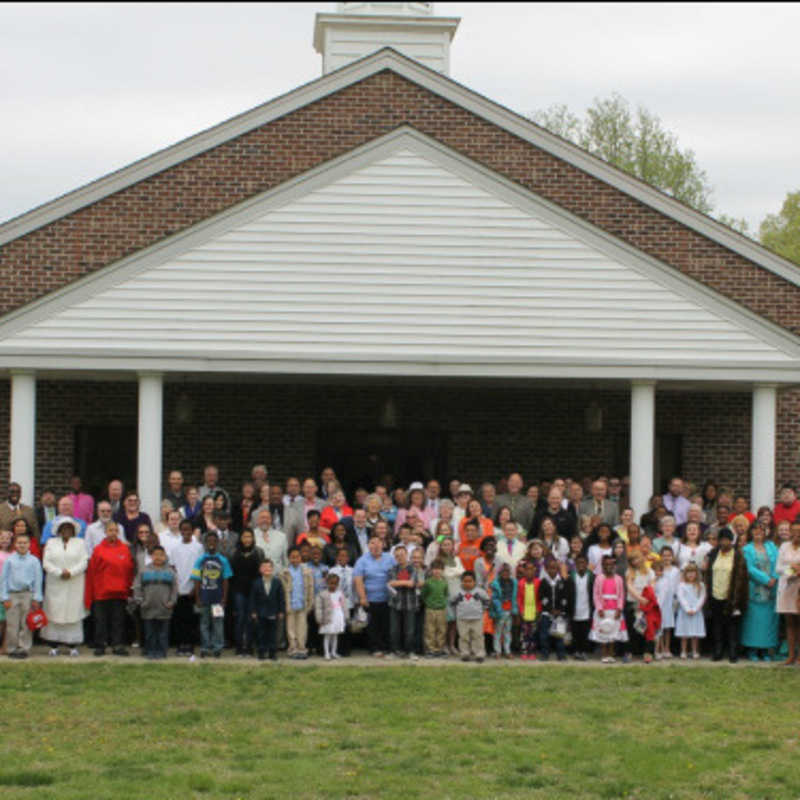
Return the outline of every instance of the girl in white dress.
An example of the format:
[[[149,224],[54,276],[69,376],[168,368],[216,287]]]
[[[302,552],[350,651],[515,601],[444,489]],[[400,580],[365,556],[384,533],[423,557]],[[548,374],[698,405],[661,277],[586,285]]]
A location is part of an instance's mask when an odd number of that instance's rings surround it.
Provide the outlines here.
[[[656,579],[654,588],[662,616],[662,622],[657,641],[655,654],[656,660],[672,658],[671,647],[671,639],[675,624],[675,607],[677,587],[680,580],[680,571],[673,565],[673,553],[671,547],[665,546],[661,553],[661,561],[653,563],[656,574]]]
[[[347,600],[339,587],[339,576],[334,573],[329,573],[326,578],[327,588],[319,593],[315,602],[315,614],[319,627],[319,633],[323,635],[324,656],[326,660],[338,659],[338,636],[345,631]]]
[[[695,562],[688,562],[682,571],[682,578],[677,591],[677,596],[679,604],[675,632],[677,636],[681,637],[681,659],[687,659],[687,642],[691,639],[692,649],[692,659],[699,659],[699,639],[705,637],[705,624],[702,611],[706,596],[705,586],[700,579],[700,570]]]

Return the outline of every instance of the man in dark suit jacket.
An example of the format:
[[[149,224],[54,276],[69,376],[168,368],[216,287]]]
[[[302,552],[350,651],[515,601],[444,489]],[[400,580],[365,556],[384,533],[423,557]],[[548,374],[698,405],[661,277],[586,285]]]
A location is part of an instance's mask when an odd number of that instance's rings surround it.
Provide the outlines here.
[[[538,538],[541,525],[544,519],[551,519],[556,527],[558,534],[569,542],[577,529],[575,521],[570,513],[562,507],[562,494],[557,488],[551,488],[547,498],[547,506],[535,513],[532,525],[532,529],[529,533],[528,539]]]
[[[52,490],[46,489],[41,493],[39,502],[35,505],[35,510],[39,531],[42,531],[47,523],[55,518],[58,514],[56,504],[56,495]]]
[[[257,626],[258,658],[262,660],[268,656],[272,661],[277,659],[277,641],[278,623],[285,613],[285,593],[281,580],[275,575],[274,566],[271,560],[267,560],[259,567],[260,577],[254,580],[250,592],[250,607]],[[266,582],[270,585],[268,592]]]

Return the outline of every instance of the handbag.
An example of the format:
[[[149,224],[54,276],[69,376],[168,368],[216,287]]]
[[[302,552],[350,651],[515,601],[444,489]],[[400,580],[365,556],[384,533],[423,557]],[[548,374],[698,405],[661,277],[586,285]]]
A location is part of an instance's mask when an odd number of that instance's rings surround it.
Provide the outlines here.
[[[550,628],[549,635],[558,638],[564,638],[567,633],[567,620],[563,615],[555,618]]]

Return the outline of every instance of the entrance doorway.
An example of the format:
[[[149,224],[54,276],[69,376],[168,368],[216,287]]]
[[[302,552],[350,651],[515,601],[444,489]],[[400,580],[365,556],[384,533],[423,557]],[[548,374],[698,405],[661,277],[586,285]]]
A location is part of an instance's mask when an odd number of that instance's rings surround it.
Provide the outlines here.
[[[349,497],[355,489],[361,486],[370,491],[378,484],[387,481],[391,484],[405,486],[414,480],[424,481],[431,478],[443,479],[447,474],[447,434],[441,431],[418,429],[378,430],[326,429],[317,432],[316,453],[316,463],[317,475],[326,466],[332,466]]]
[[[137,467],[137,426],[108,426],[78,425],[75,429],[75,454],[74,459],[75,473],[81,476],[84,490],[98,497],[104,496],[108,481],[116,478],[122,480],[126,488],[134,487],[136,483]]]

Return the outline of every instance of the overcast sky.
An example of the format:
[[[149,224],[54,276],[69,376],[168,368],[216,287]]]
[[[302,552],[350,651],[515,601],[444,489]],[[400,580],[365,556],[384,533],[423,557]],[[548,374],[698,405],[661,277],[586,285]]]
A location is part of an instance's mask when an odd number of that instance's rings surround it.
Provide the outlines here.
[[[319,76],[322,64],[311,43],[315,11],[335,11],[336,4],[0,4],[0,67],[3,76],[0,127],[0,222]],[[800,61],[797,57],[800,4],[724,4],[702,5],[435,3],[436,14],[463,18],[452,45],[451,74],[455,79],[522,114],[563,102],[580,115],[593,99],[615,91],[658,114],[684,147],[692,148],[714,187],[715,212],[745,217],[754,229],[767,213],[778,212],[787,192],[800,189]]]

